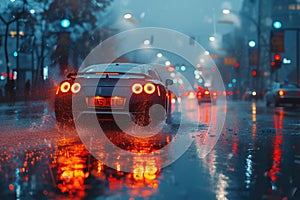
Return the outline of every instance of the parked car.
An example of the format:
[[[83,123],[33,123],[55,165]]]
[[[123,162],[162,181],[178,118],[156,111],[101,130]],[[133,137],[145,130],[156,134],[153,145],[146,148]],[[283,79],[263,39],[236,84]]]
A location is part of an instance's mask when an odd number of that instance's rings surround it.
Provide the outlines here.
[[[66,125],[70,124],[84,116],[92,115],[96,115],[99,121],[114,121],[114,116],[121,116],[132,120],[140,125],[145,126],[154,120],[161,121],[165,120],[170,116],[171,96],[167,86],[173,84],[172,80],[167,79],[164,83],[160,78],[154,67],[150,65],[127,63],[114,63],[112,64],[97,64],[86,67],[74,74],[69,74],[66,79],[59,84],[56,94],[55,103],[55,114],[57,122],[62,125]],[[155,113],[155,120],[151,114],[150,107],[156,104],[160,105],[164,108],[164,112]]]
[[[272,88],[266,92],[265,97],[266,105],[269,106],[272,104],[274,104],[274,106],[278,106],[286,104],[291,104],[293,105],[300,104],[300,88],[297,84],[287,83],[282,84],[278,83],[274,83],[272,86]]]

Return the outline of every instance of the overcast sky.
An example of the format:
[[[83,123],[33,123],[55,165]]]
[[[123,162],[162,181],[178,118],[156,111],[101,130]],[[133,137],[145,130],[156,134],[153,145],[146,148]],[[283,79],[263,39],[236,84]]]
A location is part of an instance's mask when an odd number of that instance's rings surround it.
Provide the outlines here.
[[[226,8],[234,10],[239,10],[243,0],[188,0],[186,1],[178,0],[116,0],[113,4],[113,11],[117,25],[122,27],[124,29],[128,29],[136,27],[145,27],[150,26],[168,28],[176,30],[188,35],[196,37],[197,40],[200,41],[212,34],[223,34],[233,29],[232,25],[223,25],[216,22],[222,18],[222,9]],[[124,13],[132,13],[137,23],[126,22],[121,18]]]

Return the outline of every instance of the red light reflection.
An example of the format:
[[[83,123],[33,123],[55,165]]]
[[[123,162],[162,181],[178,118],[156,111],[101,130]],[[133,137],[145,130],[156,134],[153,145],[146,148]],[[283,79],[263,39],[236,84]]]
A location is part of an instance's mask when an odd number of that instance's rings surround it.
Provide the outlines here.
[[[89,177],[89,173],[90,172],[86,171],[88,158],[88,153],[85,148],[84,144],[76,144],[62,147],[64,148],[59,147],[58,151],[56,152],[55,159],[52,164],[53,168],[57,167],[57,177],[58,182],[57,187],[62,193],[75,194],[79,196],[85,196],[85,191],[86,187],[84,183],[85,179]]]
[[[276,133],[275,138],[273,142],[273,150],[272,157],[273,163],[271,168],[269,172],[270,177],[272,181],[276,181],[278,177],[278,173],[279,173],[281,169],[280,168],[281,163],[282,151],[281,147],[283,138],[282,136],[284,112],[283,110],[279,110],[279,112],[278,114],[274,114],[273,118],[274,120],[274,126],[276,130]]]
[[[53,177],[57,187],[61,193],[67,194],[71,196],[86,197],[89,186],[86,180],[87,178],[100,180],[104,182],[109,189],[109,193],[114,192],[116,193],[125,191],[131,198],[148,198],[158,191],[159,181],[157,179],[160,169],[159,161],[153,157],[148,157],[136,155],[133,159],[132,164],[132,173],[127,173],[117,170],[122,168],[121,163],[116,163],[116,170],[113,169],[106,166],[100,161],[94,159],[88,152],[83,144],[79,142],[75,143],[66,140],[63,145],[58,147],[58,149],[54,155],[51,165],[51,174],[57,175]]]
[[[130,191],[128,193],[132,196],[142,197],[147,199],[150,196],[156,193],[157,193],[159,184],[160,183],[157,179],[158,174],[160,170],[160,169],[157,164],[157,160],[153,160],[155,159],[150,157],[148,158],[144,158],[136,156],[134,159],[133,173],[131,173],[127,174],[126,179],[126,185],[129,190]]]

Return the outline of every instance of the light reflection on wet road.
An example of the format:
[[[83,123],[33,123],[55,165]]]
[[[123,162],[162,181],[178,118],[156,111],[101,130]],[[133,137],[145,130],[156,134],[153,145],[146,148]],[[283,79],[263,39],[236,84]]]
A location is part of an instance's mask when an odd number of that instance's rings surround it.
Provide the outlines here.
[[[217,123],[215,114],[217,109],[226,109],[208,104],[202,104],[196,108],[198,113],[188,112],[186,118],[192,122],[196,120],[202,124],[198,130],[189,130],[188,124],[185,129],[187,134],[193,133],[195,141],[185,154],[174,163],[166,168],[160,169],[161,161],[157,159],[144,159],[138,156],[133,158],[132,173],[121,172],[116,162],[116,169],[109,168],[92,156],[81,142],[76,133],[70,132],[58,133],[52,111],[45,103],[38,102],[30,105],[18,104],[14,107],[0,105],[0,118],[1,122],[0,145],[1,150],[0,159],[0,188],[0,199],[285,199],[300,199],[300,110],[292,108],[265,108],[263,102],[229,102],[227,108],[227,115],[225,124],[220,138],[214,137],[207,137],[209,126]],[[203,158],[203,147],[207,142],[217,142],[216,146]],[[183,106],[186,110],[193,109],[188,104]]]

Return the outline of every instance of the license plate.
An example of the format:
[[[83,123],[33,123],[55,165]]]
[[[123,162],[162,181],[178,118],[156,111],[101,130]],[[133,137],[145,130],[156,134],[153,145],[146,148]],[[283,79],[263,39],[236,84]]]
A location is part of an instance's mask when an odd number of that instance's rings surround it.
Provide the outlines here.
[[[112,108],[123,108],[125,104],[126,100],[125,98],[121,97],[106,97],[97,96],[93,97],[89,97],[88,100],[88,105],[94,107]]]

